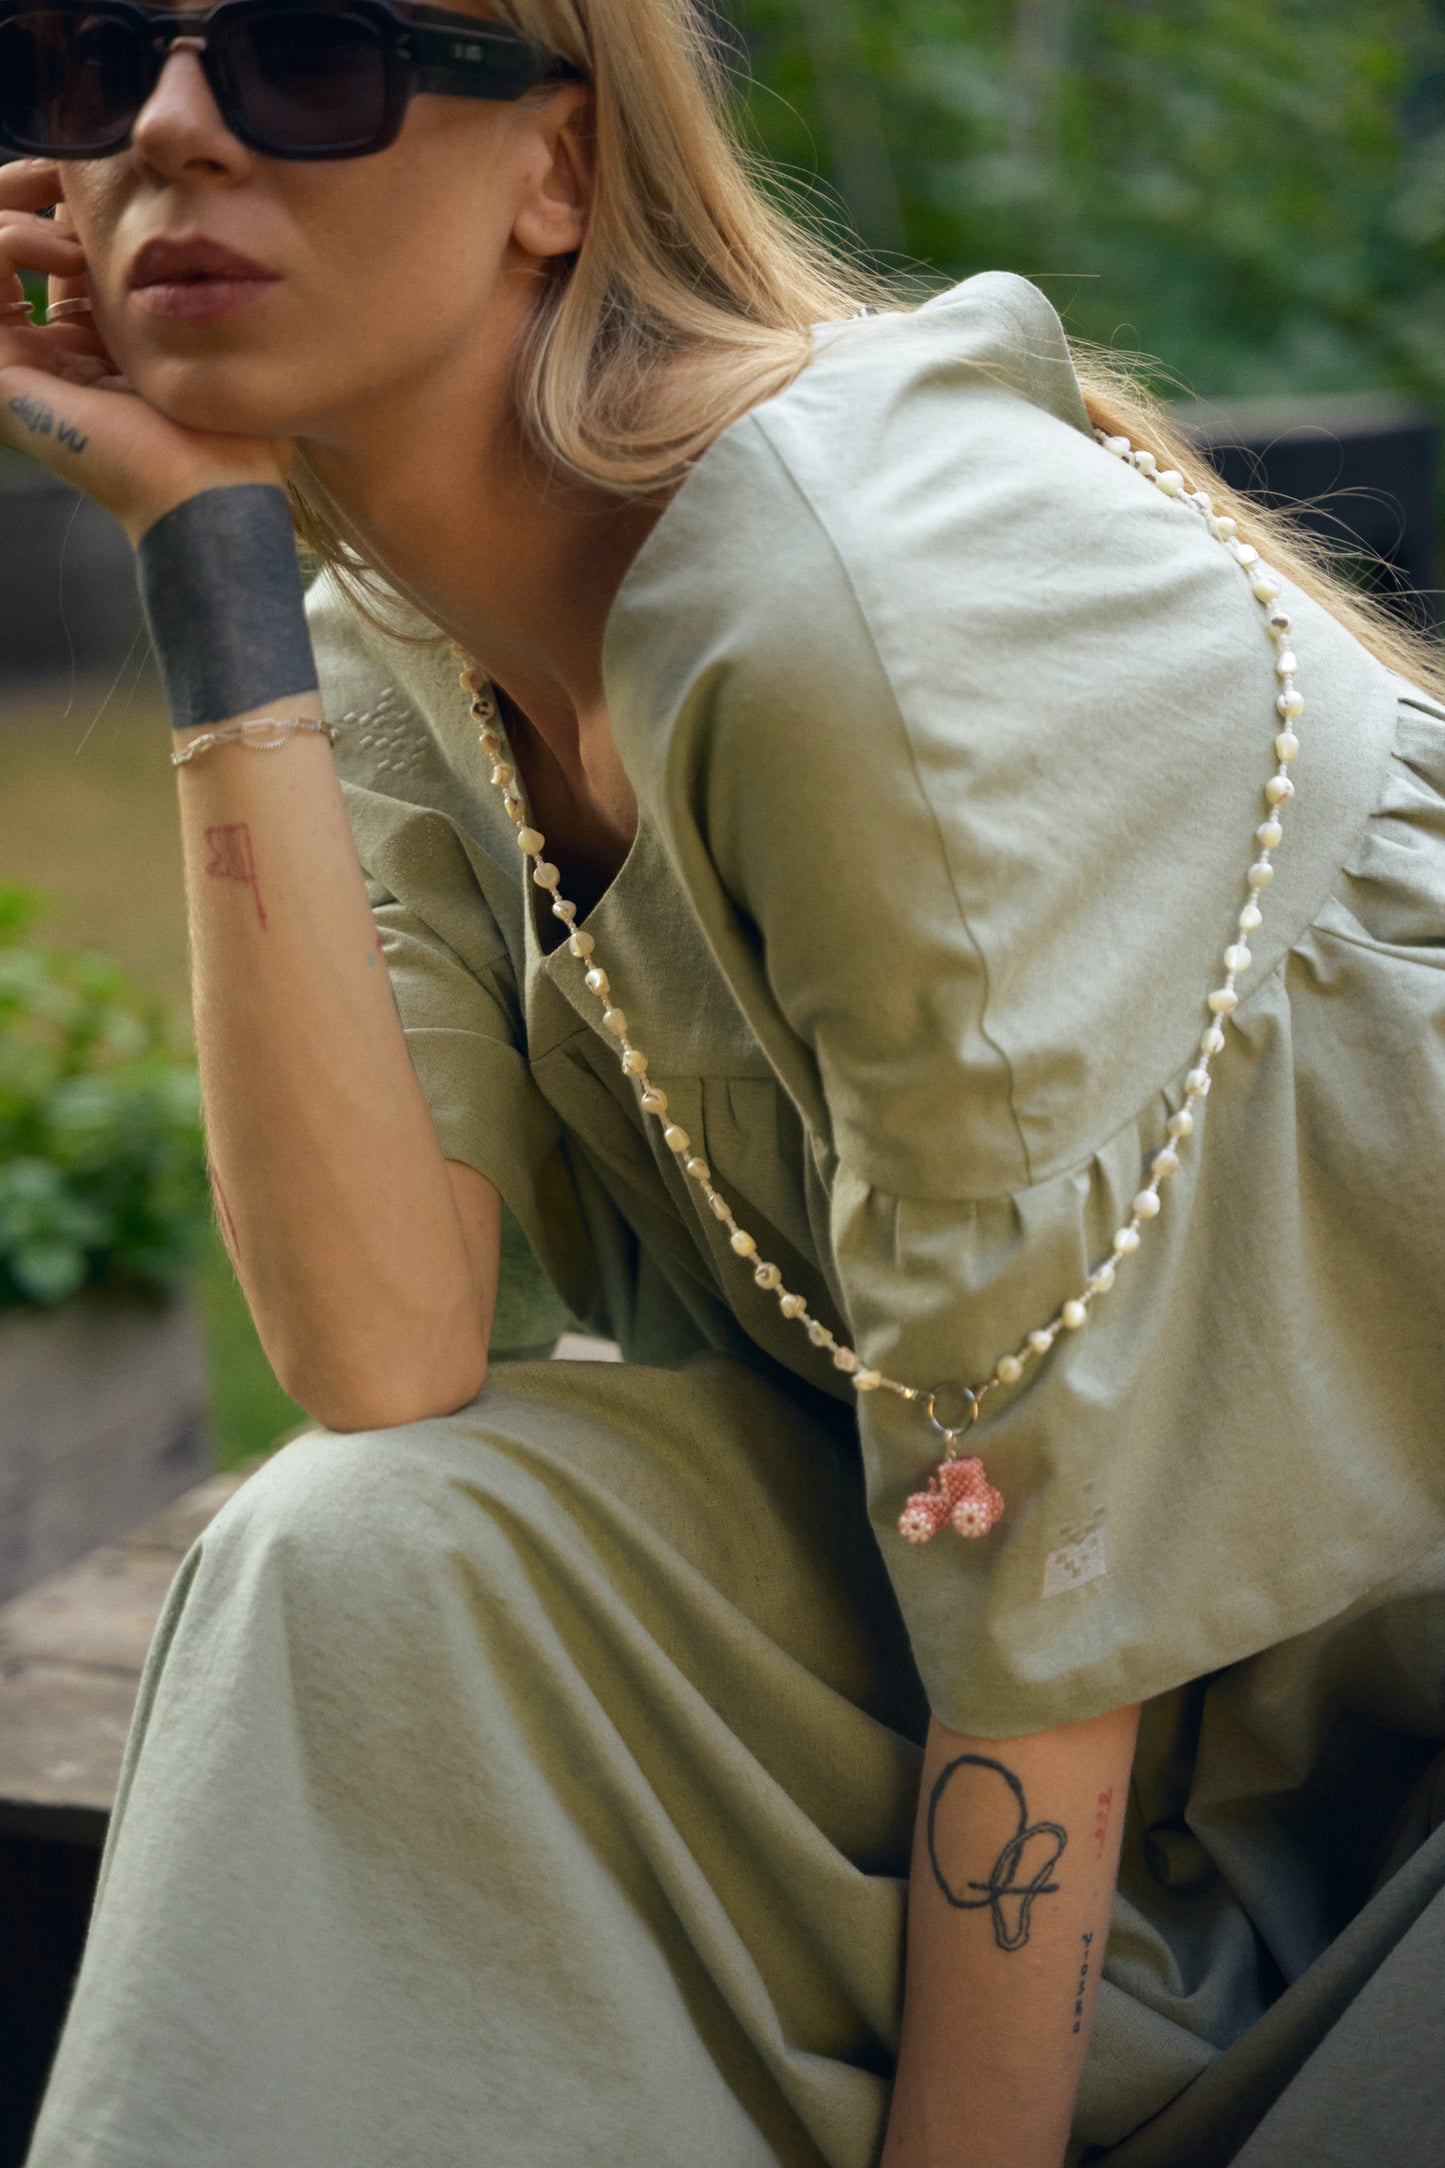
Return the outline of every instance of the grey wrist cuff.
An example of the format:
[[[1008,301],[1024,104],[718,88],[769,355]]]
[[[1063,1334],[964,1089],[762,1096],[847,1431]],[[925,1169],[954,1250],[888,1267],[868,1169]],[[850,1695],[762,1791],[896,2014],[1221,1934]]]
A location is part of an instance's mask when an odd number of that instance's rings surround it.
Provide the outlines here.
[[[272,484],[235,484],[205,489],[161,516],[141,538],[135,555],[141,602],[157,656],[174,729],[221,722],[286,696],[319,689],[291,520],[284,489]]]

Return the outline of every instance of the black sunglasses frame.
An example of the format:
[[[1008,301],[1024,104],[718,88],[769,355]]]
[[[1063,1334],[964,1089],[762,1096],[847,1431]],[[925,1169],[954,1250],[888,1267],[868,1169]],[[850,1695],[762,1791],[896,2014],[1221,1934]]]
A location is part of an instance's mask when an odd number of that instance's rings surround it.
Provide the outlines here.
[[[5,126],[0,84],[0,149],[61,160],[99,159],[128,149],[135,120],[153,90],[173,44],[193,41],[210,89],[230,133],[261,155],[305,163],[374,154],[397,140],[411,96],[424,93],[511,102],[543,82],[585,79],[577,67],[535,46],[511,28],[443,7],[397,4],[397,0],[222,0],[200,11],[143,4],[143,0],[101,0],[71,9],[52,0],[0,0],[0,37],[7,23],[30,14],[65,14],[119,21],[137,35],[146,68],[143,93],[120,131],[100,142],[62,146],[25,140]],[[257,17],[294,17],[315,13],[364,22],[377,36],[384,69],[383,113],[379,125],[362,139],[339,146],[280,146],[249,124],[245,114],[246,87],[239,82],[226,52],[230,37]]]

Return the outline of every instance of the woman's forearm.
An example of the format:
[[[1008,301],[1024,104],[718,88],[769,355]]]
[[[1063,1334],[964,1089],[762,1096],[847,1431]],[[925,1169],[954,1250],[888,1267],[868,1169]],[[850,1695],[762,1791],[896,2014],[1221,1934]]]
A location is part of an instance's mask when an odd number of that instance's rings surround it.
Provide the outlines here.
[[[281,1381],[309,1412],[335,1429],[378,1427],[463,1405],[481,1386],[496,1278],[464,1231],[447,1167],[407,1053],[329,747],[321,736],[296,734],[282,751],[259,754],[224,745],[177,769],[190,931],[196,1033],[218,1213],[263,1343]],[[314,692],[268,702],[267,714],[320,716]]]
[[[1107,1933],[1139,1712],[1135,1706],[1045,1733],[999,1741],[965,1737],[930,1723],[910,1876],[903,2036],[882,2168],[1058,2168],[1064,2158]]]

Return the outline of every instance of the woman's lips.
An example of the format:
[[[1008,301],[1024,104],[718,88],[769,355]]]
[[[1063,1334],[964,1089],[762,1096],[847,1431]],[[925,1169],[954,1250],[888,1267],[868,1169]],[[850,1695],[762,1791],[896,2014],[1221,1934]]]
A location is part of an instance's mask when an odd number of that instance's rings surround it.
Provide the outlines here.
[[[199,279],[164,281],[132,288],[131,299],[144,312],[157,317],[197,321],[214,319],[235,313],[254,304],[282,284],[278,278],[236,278],[208,277]]]

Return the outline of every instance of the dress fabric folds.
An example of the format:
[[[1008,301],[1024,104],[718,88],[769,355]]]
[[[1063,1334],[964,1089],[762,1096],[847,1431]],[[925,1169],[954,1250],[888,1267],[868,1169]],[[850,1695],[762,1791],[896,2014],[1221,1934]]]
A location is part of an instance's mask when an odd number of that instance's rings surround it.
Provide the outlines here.
[[[1123,1857],[1067,2168],[1336,2168],[1445,2150],[1445,1210],[1445,713],[1286,582],[1307,713],[1279,869],[1195,1134],[1117,1287],[971,1436],[1008,1508],[987,1539],[904,1544],[896,1518],[938,1453],[915,1407],[852,1387],[757,1282],[643,1113],[542,892],[527,884],[444,640],[404,647],[367,624],[328,575],[307,605],[349,810],[410,1051],[444,1151],[497,1183],[519,1235],[518,1318],[572,1317],[622,1343],[621,1366],[497,1361],[470,1408],[395,1432],[294,1440],[244,1488],[182,1566],[147,1669],[90,1942],[29,2168],[561,2168],[873,2168],[884,2128],[903,1986],[903,1904],[926,1721],[1001,1740],[1142,1703]],[[765,1260],[862,1359],[913,1385],[980,1380],[1103,1259],[1168,1131],[1242,899],[1275,728],[1273,654],[1243,574],[1194,516],[1096,445],[1056,313],[1026,281],[988,274],[907,315],[822,327],[800,376],[713,443],[653,528],[616,597],[604,653],[610,719],[640,806],[636,842],[585,923],[655,1080]]]

